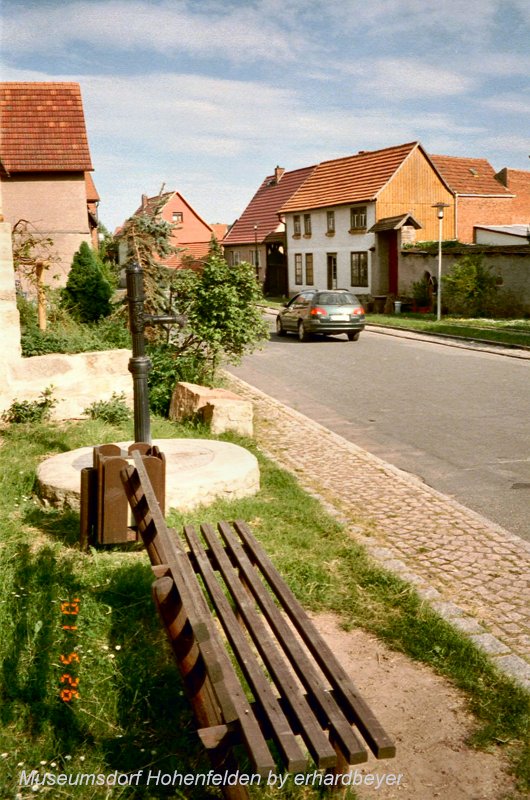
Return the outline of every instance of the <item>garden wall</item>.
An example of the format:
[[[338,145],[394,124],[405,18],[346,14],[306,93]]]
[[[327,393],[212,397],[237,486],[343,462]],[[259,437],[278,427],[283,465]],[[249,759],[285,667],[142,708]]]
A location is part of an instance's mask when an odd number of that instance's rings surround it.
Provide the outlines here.
[[[447,274],[453,265],[462,255],[479,254],[483,256],[484,263],[500,278],[502,289],[514,294],[525,309],[526,313],[530,313],[530,247],[497,247],[493,246],[482,248],[478,246],[465,248],[451,248],[450,254],[444,253],[442,259],[442,275]],[[422,277],[426,270],[433,275],[437,275],[438,265],[438,258],[437,253],[429,253],[413,249],[401,251],[399,259],[399,293],[403,295],[411,295],[411,284]]]

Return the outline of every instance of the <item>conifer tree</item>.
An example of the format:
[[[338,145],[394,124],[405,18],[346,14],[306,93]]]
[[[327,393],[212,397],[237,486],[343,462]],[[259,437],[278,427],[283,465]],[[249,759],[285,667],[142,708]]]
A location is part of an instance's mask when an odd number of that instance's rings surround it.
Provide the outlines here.
[[[107,278],[102,264],[98,256],[86,242],[82,242],[79,249],[74,256],[66,287],[62,290],[61,303],[76,318],[82,322],[92,322],[109,315],[111,311],[110,301],[112,294],[112,288]]]

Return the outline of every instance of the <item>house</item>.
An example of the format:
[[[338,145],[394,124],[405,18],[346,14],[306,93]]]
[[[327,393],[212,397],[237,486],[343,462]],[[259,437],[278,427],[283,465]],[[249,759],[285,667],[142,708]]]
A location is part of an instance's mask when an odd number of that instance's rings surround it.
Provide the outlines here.
[[[485,158],[472,158],[436,155],[431,154],[430,158],[454,195],[454,216],[455,238],[464,243],[472,243],[474,239],[474,228],[477,224],[483,225],[504,225],[522,221],[514,219],[516,194],[499,180],[491,164]]]
[[[160,218],[174,226],[171,237],[171,245],[180,248],[179,252],[162,261],[164,266],[176,269],[191,266],[199,266],[201,261],[207,257],[213,235],[218,241],[222,239],[227,229],[227,225],[217,224],[211,225],[205,222],[180,193],[176,191],[171,191],[152,197],[142,196],[141,204],[134,214],[153,216],[157,211]],[[122,261],[126,255],[122,253]]]
[[[80,87],[76,82],[1,82],[0,88],[1,130],[0,157],[0,183],[1,213],[12,228],[19,220],[26,220],[36,233],[53,241],[53,250],[57,257],[47,274],[48,283],[57,275],[54,285],[64,285],[75,253],[83,241],[93,244],[97,243],[97,204],[99,199],[90,174],[93,170],[87,136]]]
[[[247,261],[255,266],[257,275],[267,295],[287,296],[288,288],[285,225],[279,214],[280,209],[289,198],[296,192],[315,168],[311,167],[290,171],[277,166],[272,174],[266,177],[243,213],[230,229],[222,241],[224,252],[229,264]]]
[[[447,205],[444,223],[444,238],[455,238],[453,193],[418,141],[374,151],[361,151],[355,155],[323,162],[317,165],[302,184],[279,209],[285,216],[288,257],[289,289],[291,293],[314,285],[324,288],[348,288],[357,294],[380,296],[407,291],[411,277],[399,274],[399,254],[404,243],[413,243],[420,229],[422,240],[435,240],[439,234],[437,213],[433,205],[441,202]]]
[[[504,168],[495,176],[514,196],[512,203],[512,215],[511,224],[530,224],[530,171],[524,170],[517,170],[509,168]]]

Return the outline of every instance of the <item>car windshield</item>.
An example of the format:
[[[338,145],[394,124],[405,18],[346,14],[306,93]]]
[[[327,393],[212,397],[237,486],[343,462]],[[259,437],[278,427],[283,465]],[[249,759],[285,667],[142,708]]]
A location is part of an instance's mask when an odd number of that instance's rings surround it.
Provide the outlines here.
[[[316,296],[315,302],[322,305],[335,305],[339,306],[348,305],[358,305],[358,300],[353,294],[345,292],[325,292]]]

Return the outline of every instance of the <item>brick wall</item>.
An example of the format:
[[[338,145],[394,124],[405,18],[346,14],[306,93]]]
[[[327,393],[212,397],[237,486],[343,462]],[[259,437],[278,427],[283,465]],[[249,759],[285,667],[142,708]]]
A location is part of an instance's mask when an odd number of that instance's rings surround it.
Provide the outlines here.
[[[505,168],[495,176],[516,196],[512,201],[512,224],[525,223],[530,224],[530,171],[516,170]]]
[[[458,197],[457,204],[457,237],[460,242],[467,243],[473,243],[474,225],[496,225],[511,224],[513,216],[513,198],[507,197],[498,198],[473,196],[475,197]]]

